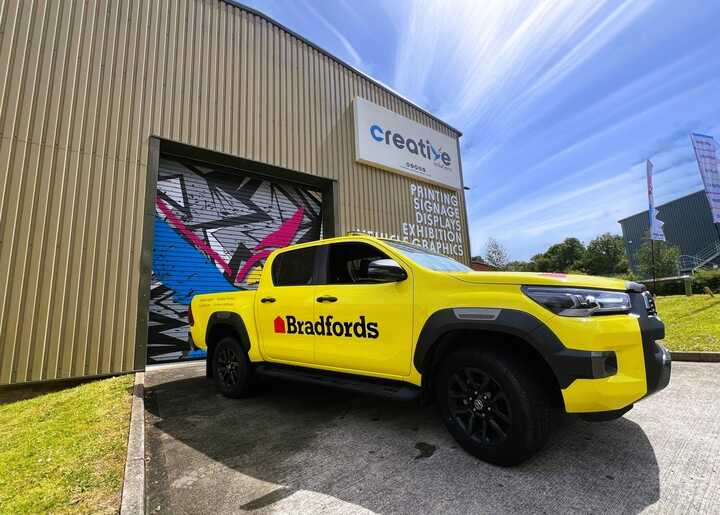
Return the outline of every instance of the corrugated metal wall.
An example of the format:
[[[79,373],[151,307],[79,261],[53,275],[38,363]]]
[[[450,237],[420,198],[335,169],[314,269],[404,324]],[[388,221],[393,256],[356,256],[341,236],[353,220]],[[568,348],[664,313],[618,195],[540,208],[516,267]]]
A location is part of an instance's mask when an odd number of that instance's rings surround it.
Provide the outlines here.
[[[340,181],[337,214],[342,230],[359,226],[397,234],[401,222],[414,217],[408,194],[411,179],[354,163],[351,99],[361,96],[444,133],[457,136],[446,126],[258,15],[218,0],[146,0],[102,1],[0,0],[0,322],[0,384],[133,370],[145,191],[146,187],[149,137],[154,135]]]
[[[656,207],[659,213],[658,219],[664,222],[663,231],[669,244],[680,248],[681,254],[693,256],[699,253],[718,240],[718,235],[715,229],[710,208],[705,191],[701,190]],[[648,241],[649,221],[647,210],[620,221],[626,248],[631,268],[636,269],[637,265],[635,258],[636,253],[642,245]]]

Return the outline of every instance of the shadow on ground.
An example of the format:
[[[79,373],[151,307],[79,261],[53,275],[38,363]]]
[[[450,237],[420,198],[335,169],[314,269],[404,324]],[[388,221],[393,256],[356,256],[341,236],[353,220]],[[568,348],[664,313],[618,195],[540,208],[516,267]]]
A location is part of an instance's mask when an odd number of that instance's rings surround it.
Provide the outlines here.
[[[112,376],[107,377],[77,378],[53,380],[46,382],[41,382],[12,385],[6,385],[0,386],[0,406],[2,405],[30,399],[52,393],[82,385],[86,383],[105,379]]]
[[[638,512],[659,500],[659,473],[655,453],[641,427],[626,419],[593,425],[577,420],[565,420],[542,453],[521,466],[508,469],[492,466],[474,459],[459,449],[440,423],[434,408],[354,395],[323,388],[289,383],[266,383],[255,397],[233,401],[219,396],[203,374],[204,366],[185,366],[154,371],[146,375],[146,403],[148,430],[148,511],[182,513],[261,511],[371,511],[407,513],[438,512],[628,512]]]

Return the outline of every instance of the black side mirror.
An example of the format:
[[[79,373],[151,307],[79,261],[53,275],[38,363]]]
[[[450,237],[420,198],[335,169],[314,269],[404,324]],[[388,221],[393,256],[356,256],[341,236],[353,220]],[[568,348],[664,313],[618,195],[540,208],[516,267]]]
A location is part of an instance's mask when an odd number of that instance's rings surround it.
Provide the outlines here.
[[[397,282],[405,280],[408,276],[406,272],[395,260],[387,258],[371,261],[368,265],[367,278],[376,282]]]

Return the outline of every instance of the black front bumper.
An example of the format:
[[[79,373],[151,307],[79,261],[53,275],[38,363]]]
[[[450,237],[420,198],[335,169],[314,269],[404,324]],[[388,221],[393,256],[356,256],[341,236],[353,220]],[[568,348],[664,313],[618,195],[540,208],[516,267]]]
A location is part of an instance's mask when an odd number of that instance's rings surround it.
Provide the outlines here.
[[[665,337],[664,324],[653,311],[648,310],[642,293],[632,293],[633,313],[637,314],[641,333],[647,385],[646,397],[661,390],[669,384],[671,372],[671,357],[670,352],[657,342]]]
[[[647,392],[646,397],[663,389],[669,384],[671,372],[671,356],[669,351],[662,345],[651,339],[646,344],[644,334],[643,337],[643,347],[644,351],[647,385]],[[657,321],[661,324],[663,322]]]

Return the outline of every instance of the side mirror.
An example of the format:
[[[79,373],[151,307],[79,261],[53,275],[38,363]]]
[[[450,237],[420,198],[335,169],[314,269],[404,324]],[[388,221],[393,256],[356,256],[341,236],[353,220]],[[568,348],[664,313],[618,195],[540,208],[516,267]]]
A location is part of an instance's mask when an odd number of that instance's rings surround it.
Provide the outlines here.
[[[403,268],[393,259],[386,258],[372,261],[368,264],[368,268],[367,275],[368,279],[379,282],[398,282],[407,279],[407,274]]]

